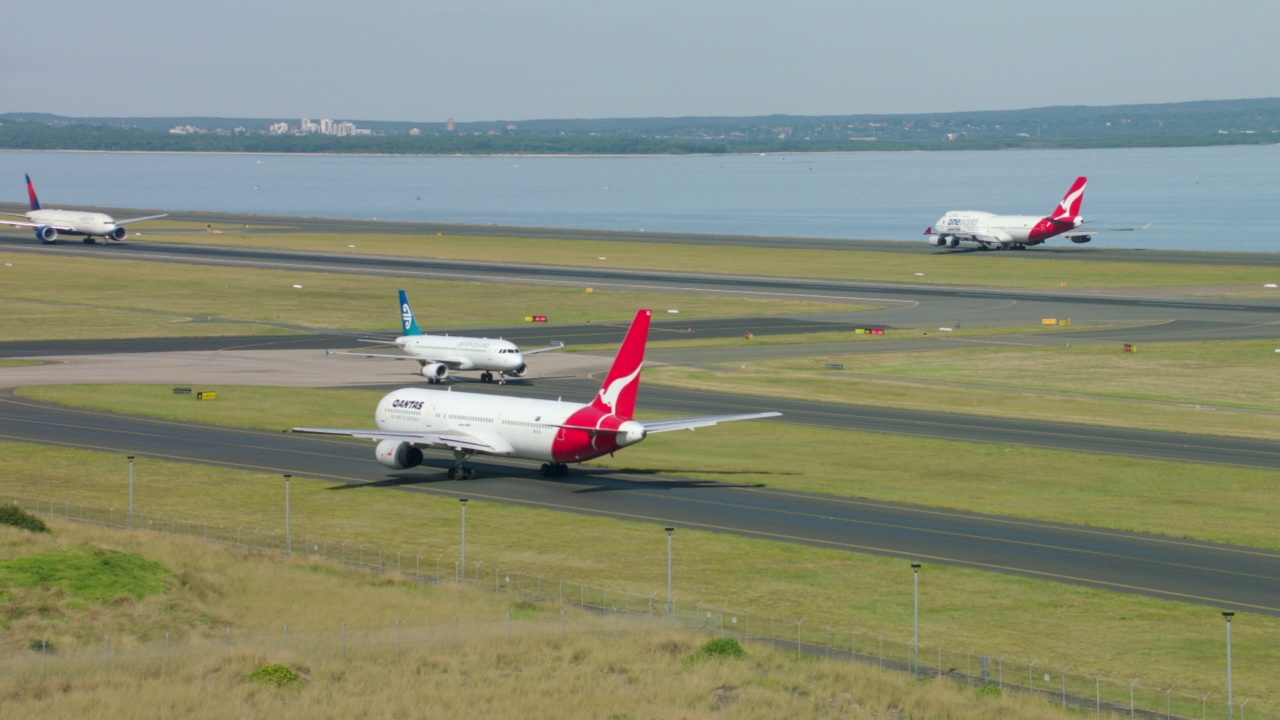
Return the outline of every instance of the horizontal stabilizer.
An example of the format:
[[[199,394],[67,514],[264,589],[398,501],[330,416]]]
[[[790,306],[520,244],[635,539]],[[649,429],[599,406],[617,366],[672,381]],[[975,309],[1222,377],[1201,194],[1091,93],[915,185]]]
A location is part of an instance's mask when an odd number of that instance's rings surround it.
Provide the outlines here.
[[[641,421],[647,433],[658,433],[679,430],[690,430],[702,427],[713,426],[722,422],[727,422],[779,417],[782,413],[773,411],[756,413],[727,415],[707,416],[673,419]]]

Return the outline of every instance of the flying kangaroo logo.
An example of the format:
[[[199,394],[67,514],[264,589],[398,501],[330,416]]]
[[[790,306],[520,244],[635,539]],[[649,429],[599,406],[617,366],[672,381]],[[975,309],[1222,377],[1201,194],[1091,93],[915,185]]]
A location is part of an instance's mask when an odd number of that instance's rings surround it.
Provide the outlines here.
[[[407,330],[410,326],[413,320],[413,315],[409,305],[407,303],[402,305],[402,321],[403,327]]]
[[[609,410],[611,414],[616,414],[615,406],[622,391],[637,379],[643,366],[642,361],[631,374],[616,379],[598,392],[599,399]]]
[[[1069,193],[1062,201],[1059,206],[1057,212],[1053,215],[1053,219],[1065,219],[1074,215],[1073,208],[1078,208],[1080,199],[1084,192],[1085,188],[1083,184],[1079,189],[1074,192]]]

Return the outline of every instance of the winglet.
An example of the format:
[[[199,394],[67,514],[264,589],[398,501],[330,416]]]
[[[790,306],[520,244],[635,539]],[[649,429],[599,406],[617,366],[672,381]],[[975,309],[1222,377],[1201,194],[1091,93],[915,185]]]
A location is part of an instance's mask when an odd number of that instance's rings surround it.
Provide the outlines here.
[[[423,334],[416,321],[415,317],[408,300],[407,294],[404,290],[400,290],[399,293],[402,327],[404,335],[421,335]]]
[[[34,186],[28,173],[25,176],[30,205],[30,210],[40,210],[41,208]]]
[[[1082,176],[1077,178],[1049,218],[1054,221],[1074,221],[1080,214],[1084,193],[1088,177]]]
[[[652,310],[642,309],[637,312],[600,390],[591,404],[595,409],[625,419],[633,418],[637,400],[640,376],[643,363]]]

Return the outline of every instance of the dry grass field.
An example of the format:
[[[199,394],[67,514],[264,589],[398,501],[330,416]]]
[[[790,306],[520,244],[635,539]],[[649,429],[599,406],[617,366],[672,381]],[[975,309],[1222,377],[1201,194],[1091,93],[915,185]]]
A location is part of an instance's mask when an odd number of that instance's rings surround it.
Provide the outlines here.
[[[547,315],[555,324],[630,319],[638,308],[677,309],[682,317],[769,315],[829,311],[828,302],[738,299],[728,302],[716,294],[673,295],[665,293],[578,287],[508,287],[497,293],[491,283],[375,278],[367,276],[172,264],[113,259],[108,260],[0,253],[12,265],[0,273],[0,336],[10,340],[218,335],[272,332],[281,327],[394,331],[400,326],[395,289],[407,289],[425,329],[455,326],[518,325],[532,314]],[[840,309],[855,310],[861,306],[841,305]]]
[[[200,718],[252,717],[293,718],[517,717],[600,718],[882,718],[947,717],[959,720],[1001,717],[1053,720],[1072,716],[1042,700],[979,692],[944,679],[922,680],[861,664],[796,655],[763,643],[746,643],[746,657],[707,655],[698,650],[712,636],[671,627],[654,620],[621,623],[568,609],[562,621],[558,608],[457,586],[423,584],[343,569],[312,561],[246,553],[200,541],[54,522],[51,538],[0,526],[0,592],[8,597],[0,695],[5,717]],[[4,562],[30,555],[80,547],[106,548],[161,565],[171,576],[162,591],[140,599],[124,594],[105,600],[84,599],[58,586],[16,587],[2,583]],[[301,681],[281,687],[249,680],[254,671],[268,664],[282,664],[298,674]],[[393,643],[361,644],[366,628],[386,629],[399,619],[405,627]],[[26,646],[31,637],[51,641],[55,650],[49,657]],[[447,630],[428,639],[415,631],[434,624]],[[235,641],[223,644],[227,626],[234,626]],[[330,631],[326,642],[313,642],[316,631]],[[29,606],[15,621],[13,604]],[[282,631],[286,624],[293,633],[291,645]],[[487,621],[499,631],[480,632]],[[346,635],[331,632],[346,622]]]
[[[1009,680],[1018,667],[1023,678],[1032,659],[1053,676],[1070,665],[1073,692],[1102,671],[1107,697],[1117,697],[1116,678],[1141,676],[1140,703],[1157,708],[1154,688],[1180,687],[1175,699],[1211,692],[1223,697],[1221,620],[1215,608],[1038,579],[950,566],[931,557],[925,563],[921,586],[922,654],[931,668],[940,648],[947,667],[965,667],[973,656],[1003,657]],[[905,560],[864,554],[857,548],[812,548],[781,541],[756,540],[688,528],[679,531],[674,554],[676,607],[691,619],[709,612],[711,620],[757,635],[788,638],[801,629],[805,641],[870,651],[880,641],[886,655],[901,659],[911,632],[911,580]],[[566,599],[577,599],[580,584],[588,600],[641,608],[651,592],[664,599],[666,538],[659,518],[612,519],[487,502],[480,482],[469,493],[467,559],[473,587],[542,587],[543,594],[560,598],[560,579],[567,584]],[[459,558],[458,503],[454,497],[376,488],[351,489],[328,481],[295,479],[292,490],[294,546],[356,560],[357,547],[368,565],[378,556],[384,566],[435,577],[450,578]],[[221,537],[230,542],[242,533],[257,545],[284,536],[279,471],[234,470],[147,459],[136,462],[136,491],[140,526],[166,529],[163,544],[189,542],[182,535]],[[120,524],[127,490],[125,466],[119,455],[9,443],[0,457],[0,498],[35,492],[60,515],[76,515],[82,501],[101,511],[114,506],[115,523]],[[339,587],[291,595],[245,587],[232,611],[213,618],[201,637],[218,637],[222,624],[234,623],[237,634],[275,632],[286,622],[294,633],[335,630],[339,620],[355,627],[391,627],[396,616],[413,626],[426,616],[399,609],[366,614],[358,599]],[[1280,619],[1243,611],[1236,620],[1236,692],[1255,699],[1249,711],[1268,712],[1273,668],[1280,660]],[[320,595],[331,595],[352,607],[347,617],[324,621],[310,609]],[[254,595],[288,610],[263,612]],[[162,629],[151,624],[148,639],[157,640]],[[82,633],[92,643],[96,628]],[[113,546],[132,552],[122,539]],[[172,569],[172,562],[147,554]]]
[[[1016,253],[929,254],[923,255],[878,252],[781,249],[556,239],[433,235],[365,234],[259,231],[253,228],[229,227],[221,234],[185,231],[169,232],[162,226],[147,231],[146,242],[205,244],[247,247],[264,247],[332,253],[367,254],[483,261],[497,258],[552,265],[668,270],[678,268],[733,274],[1003,287],[1068,288],[1204,286],[1231,286],[1256,292],[1279,278],[1277,269],[1245,266],[1077,261],[1058,258],[1050,262],[1029,262],[1016,257]]]

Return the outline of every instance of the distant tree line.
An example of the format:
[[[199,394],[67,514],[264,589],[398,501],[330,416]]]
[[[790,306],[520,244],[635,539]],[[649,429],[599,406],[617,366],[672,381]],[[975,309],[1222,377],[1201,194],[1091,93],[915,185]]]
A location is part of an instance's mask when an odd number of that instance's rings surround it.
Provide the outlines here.
[[[73,118],[31,113],[0,115],[0,149],[125,151],[462,155],[602,155],[623,155],[826,152],[878,150],[968,150],[1026,148],[1090,148],[1266,144],[1280,141],[1280,100],[1268,99],[1102,107],[1063,107],[1020,110],[906,115],[711,117],[497,121],[460,123],[450,132],[440,123],[357,121],[375,132],[369,136],[274,135],[263,132],[270,120],[219,118]],[[211,131],[176,135],[167,128],[186,125]]]

